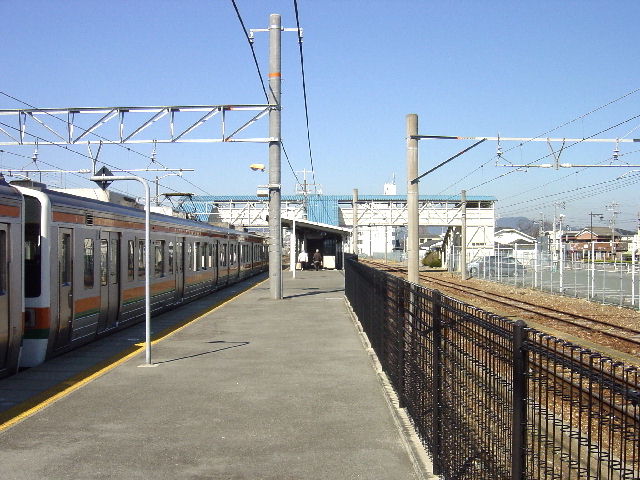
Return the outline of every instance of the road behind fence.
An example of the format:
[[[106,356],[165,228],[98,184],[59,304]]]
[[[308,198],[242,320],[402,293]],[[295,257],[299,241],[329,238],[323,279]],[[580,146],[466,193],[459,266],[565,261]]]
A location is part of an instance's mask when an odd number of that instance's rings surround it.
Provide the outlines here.
[[[346,295],[384,369],[424,444],[432,455],[435,473],[448,480],[461,479],[589,479],[640,479],[640,381],[638,369],[527,327],[522,321],[513,322],[432,290],[361,264],[352,258],[346,262]]]

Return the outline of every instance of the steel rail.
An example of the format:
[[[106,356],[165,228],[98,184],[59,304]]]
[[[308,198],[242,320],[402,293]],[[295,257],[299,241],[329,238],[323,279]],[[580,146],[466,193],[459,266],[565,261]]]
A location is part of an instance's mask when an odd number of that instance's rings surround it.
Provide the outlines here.
[[[421,277],[439,285],[482,298],[492,302],[520,310],[592,332],[597,333],[629,343],[635,346],[640,345],[640,330],[614,325],[608,322],[577,314],[570,313],[549,307],[520,300],[514,300],[510,298],[493,292],[488,295],[484,290],[468,286],[462,286],[458,284],[435,278],[421,273]],[[366,259],[366,262],[389,271],[406,273],[406,269],[402,267],[391,266]],[[604,327],[616,329],[623,333],[614,333],[592,326],[586,325],[581,322],[589,322]],[[628,337],[630,334],[639,338]],[[552,313],[544,313],[545,310]]]

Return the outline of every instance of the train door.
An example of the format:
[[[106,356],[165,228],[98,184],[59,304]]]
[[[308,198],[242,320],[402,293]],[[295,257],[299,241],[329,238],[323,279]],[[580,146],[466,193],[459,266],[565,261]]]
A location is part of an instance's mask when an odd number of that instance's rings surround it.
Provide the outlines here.
[[[58,327],[55,346],[57,348],[66,345],[70,340],[72,328],[74,299],[73,294],[73,230],[66,228],[60,228],[58,242],[58,275],[59,279],[58,284],[59,293],[58,310]]]
[[[97,330],[102,331],[107,330],[116,326],[118,322],[120,302],[120,233],[116,232],[101,232],[100,245],[100,292],[101,300],[99,326]]]
[[[185,273],[184,268],[184,238],[178,238],[176,242],[175,257],[176,258],[175,275],[176,285],[175,283],[176,297],[176,302],[181,302],[184,297],[184,277]]]
[[[10,311],[9,290],[8,292],[9,285],[8,278],[10,261],[9,259],[8,224],[0,224],[0,370],[5,368],[7,363],[9,346]]]

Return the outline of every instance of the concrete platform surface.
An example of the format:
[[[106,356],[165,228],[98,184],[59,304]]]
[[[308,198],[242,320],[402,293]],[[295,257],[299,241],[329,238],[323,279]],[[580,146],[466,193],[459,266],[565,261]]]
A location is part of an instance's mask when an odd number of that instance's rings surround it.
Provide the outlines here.
[[[428,477],[414,458],[391,410],[378,377],[348,313],[343,294],[344,277],[337,271],[298,272],[295,280],[285,273],[284,301],[270,300],[267,281],[217,308],[153,346],[154,367],[141,368],[145,353],[140,353],[0,433],[0,467],[2,479],[159,479],[415,479]]]

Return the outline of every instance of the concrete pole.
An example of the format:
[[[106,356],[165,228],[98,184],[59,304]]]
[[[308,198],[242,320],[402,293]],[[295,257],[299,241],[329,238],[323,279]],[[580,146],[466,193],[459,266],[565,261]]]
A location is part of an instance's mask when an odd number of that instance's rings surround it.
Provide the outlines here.
[[[270,239],[269,258],[269,278],[271,298],[277,300],[282,299],[282,239],[281,216],[281,112],[280,104],[281,100],[281,15],[271,13],[269,22],[269,104],[271,109],[269,115],[269,136],[272,140],[269,144],[269,235]]]
[[[418,177],[418,138],[411,138],[418,135],[418,118],[417,114],[407,114],[406,119],[407,166],[407,199],[408,221],[407,253],[408,259],[408,281],[415,283],[419,283],[419,271],[418,230],[419,222],[418,215],[418,200],[419,192],[418,183],[413,183],[410,181]]]
[[[352,218],[352,253],[358,255],[358,207],[357,209],[358,203],[358,189],[353,189],[353,195]]]
[[[467,202],[466,197],[466,191],[462,189],[461,194],[461,255],[460,260],[461,276],[462,280],[467,280],[468,277],[467,272],[467,229],[466,206]]]

